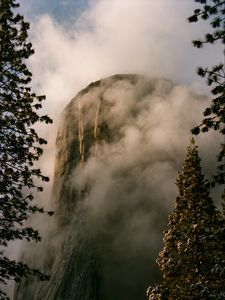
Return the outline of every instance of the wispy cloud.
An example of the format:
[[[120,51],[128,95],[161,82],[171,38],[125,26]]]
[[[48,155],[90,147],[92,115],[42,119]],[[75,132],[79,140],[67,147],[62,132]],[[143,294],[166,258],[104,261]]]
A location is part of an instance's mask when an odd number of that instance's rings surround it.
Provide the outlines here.
[[[111,1],[106,0],[90,1],[87,9],[68,26],[60,23],[47,14],[41,15],[32,23],[31,34],[33,45],[35,49],[35,54],[30,61],[30,67],[34,76],[33,84],[36,91],[47,95],[47,99],[43,110],[55,119],[54,126],[41,127],[41,133],[49,141],[43,160],[39,162],[41,167],[47,175],[53,175],[54,155],[54,146],[60,113],[79,90],[91,82],[116,73],[138,73],[153,76],[165,77],[182,84],[188,84],[199,92],[204,91],[204,86],[195,73],[196,66],[215,62],[220,60],[220,53],[216,47],[199,50],[192,47],[191,40],[202,35],[208,29],[201,24],[188,24],[187,18],[192,12],[193,6],[189,0],[171,0],[165,1],[141,0],[123,1],[117,0]],[[199,121],[201,116],[199,112]]]
[[[148,195],[152,193],[156,202],[166,199],[164,208],[170,205],[175,192],[174,182],[177,168],[181,161],[191,126],[201,118],[200,113],[202,102],[192,94],[191,89],[204,91],[194,71],[198,65],[212,63],[220,59],[214,48],[200,52],[192,47],[191,40],[202,35],[207,30],[202,24],[194,25],[188,23],[186,19],[192,12],[193,7],[190,0],[112,0],[89,1],[89,7],[71,23],[61,22],[47,13],[39,15],[32,25],[32,40],[36,53],[29,62],[34,76],[34,88],[40,93],[46,94],[47,98],[43,110],[55,119],[53,127],[40,128],[41,133],[48,139],[49,143],[40,165],[44,172],[52,177],[54,162],[54,146],[60,113],[79,90],[91,82],[116,73],[138,73],[150,76],[168,78],[178,83],[167,95],[159,96],[150,101],[130,123],[124,124],[121,120],[130,118],[128,101],[132,101],[133,97],[130,86],[106,91],[106,99],[115,103],[111,116],[115,122],[120,122],[120,128],[123,138],[121,143],[103,147],[106,154],[103,160],[93,165],[91,159],[78,177],[75,170],[72,184],[82,187],[87,176],[94,175],[95,183],[85,202],[90,222],[90,233],[101,239],[101,230],[110,227],[114,220],[110,214],[116,214],[123,204],[117,201],[122,194],[126,207],[133,206],[129,201],[130,197],[136,202],[141,198],[143,206],[134,217],[131,212],[128,224],[122,224],[120,234],[115,239],[116,233],[112,232],[113,247],[117,251],[132,231],[138,230],[133,246],[145,247],[145,241],[148,237],[147,230],[154,228],[148,216],[150,209],[145,213],[144,204],[154,205],[148,201]],[[152,153],[155,163],[146,156],[146,149]],[[163,152],[166,160],[161,162],[157,155]],[[130,104],[131,111],[137,108],[136,100]],[[115,154],[117,159],[114,165],[110,164]],[[213,150],[202,155],[208,158]],[[118,94],[125,96],[118,102]],[[203,147],[206,142],[203,138],[200,142]],[[112,191],[116,185],[117,190],[113,195]],[[151,230],[154,242],[154,234],[159,235]],[[122,211],[122,221],[126,211]],[[41,197],[46,199],[48,192]],[[148,247],[144,254],[149,255]],[[152,211],[153,219],[157,218]],[[67,2],[62,2],[68,8]],[[151,177],[151,182],[145,180]]]

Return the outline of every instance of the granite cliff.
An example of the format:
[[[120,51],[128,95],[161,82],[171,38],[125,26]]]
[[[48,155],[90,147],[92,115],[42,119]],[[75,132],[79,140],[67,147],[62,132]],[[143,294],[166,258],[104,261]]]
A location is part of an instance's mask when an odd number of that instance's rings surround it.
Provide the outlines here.
[[[51,276],[49,282],[39,282],[29,279],[19,285],[15,294],[15,299],[38,300],[132,300],[145,299],[145,291],[149,284],[157,281],[159,276],[155,263],[161,244],[162,232],[175,192],[174,184],[177,171],[183,158],[183,151],[192,123],[192,115],[188,115],[185,111],[188,99],[192,98],[193,109],[198,111],[200,99],[184,87],[176,85],[169,80],[149,78],[135,75],[115,75],[105,79],[94,82],[81,91],[65,108],[56,143],[57,150],[52,199],[52,205],[55,212],[54,219],[54,227],[43,245],[40,255],[43,262],[43,270]]]

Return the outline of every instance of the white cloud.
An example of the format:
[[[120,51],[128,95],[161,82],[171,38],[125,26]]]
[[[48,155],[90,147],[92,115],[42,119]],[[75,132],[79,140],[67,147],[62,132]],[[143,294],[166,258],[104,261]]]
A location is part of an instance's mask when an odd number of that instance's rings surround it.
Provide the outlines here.
[[[198,65],[218,57],[215,53],[215,49],[207,51],[194,49],[191,44],[192,38],[198,38],[204,31],[201,25],[188,24],[186,19],[192,12],[193,5],[190,5],[190,1],[184,0],[180,1],[176,0],[159,1],[147,0],[116,0],[112,1],[104,0],[90,1],[90,7],[69,27],[64,27],[57,23],[48,15],[41,16],[33,26],[33,44],[37,54],[31,59],[31,67],[34,73],[35,83],[48,97],[48,102],[51,113],[59,112],[74,94],[91,81],[117,73],[141,73],[166,77],[183,83],[186,82],[191,83],[196,80],[195,69]]]
[[[202,35],[205,29],[199,24],[188,24],[186,19],[192,12],[193,5],[187,0],[100,0],[91,2],[89,7],[71,26],[62,26],[48,15],[40,16],[37,22],[32,24],[32,35],[33,45],[36,51],[30,62],[30,66],[33,72],[35,89],[40,93],[46,94],[47,100],[43,110],[55,119],[54,127],[48,126],[40,130],[49,142],[46,153],[40,164],[41,169],[52,177],[54,160],[54,146],[56,132],[59,124],[59,115],[75,94],[92,81],[117,73],[139,73],[151,76],[166,77],[177,82],[190,84],[197,89],[202,86],[196,80],[195,69],[197,65],[206,64],[219,60],[219,55],[215,54],[215,48],[207,50],[197,50],[192,47],[191,40]],[[110,192],[114,187],[111,178],[114,174],[114,169],[122,167],[126,170],[141,163],[146,154],[146,147],[156,154],[168,150],[168,155],[180,161],[189,131],[201,105],[197,100],[193,100],[194,106],[190,102],[191,94],[188,88],[183,86],[176,86],[164,103],[156,94],[153,102],[143,101],[140,110],[141,114],[135,120],[135,126],[131,123],[121,126],[125,137],[123,143],[106,150],[114,157],[114,150],[118,158],[114,166],[110,166],[111,160],[94,165],[89,162],[81,175],[76,178],[76,185],[81,185],[93,171],[97,182],[86,202],[87,206],[93,206],[93,222],[97,222],[94,213],[106,209],[108,202],[104,200],[108,194],[118,200],[119,196]],[[165,162],[157,162],[147,169],[139,171],[143,184],[150,187],[154,194],[160,185],[159,199],[165,198],[167,203],[172,200],[170,196],[174,194],[174,185],[176,168]],[[119,97],[121,101],[116,101],[110,116],[119,124],[126,117],[134,99],[128,88],[123,86],[118,93],[118,89],[106,91],[106,99],[113,102]],[[147,222],[148,217],[140,216],[129,223],[135,228],[143,226],[142,222]],[[126,180],[119,182],[115,181],[119,191],[126,189]],[[138,179],[133,175],[129,179],[135,183]],[[120,152],[126,153],[126,159],[120,156]],[[106,171],[110,169],[107,164],[112,168],[112,172]],[[152,178],[151,182],[147,182],[147,178]],[[136,199],[140,198],[136,190]],[[99,218],[100,227],[104,228]],[[143,143],[143,132],[146,136]],[[146,186],[146,195],[149,191]],[[109,206],[109,211],[114,207]],[[139,144],[142,147],[139,152]],[[124,228],[129,232],[129,228]]]
[[[189,24],[186,19],[192,13],[193,7],[189,0],[156,0],[116,0],[112,1],[106,0],[90,1],[89,7],[74,23],[67,26],[60,25],[48,15],[41,15],[36,22],[32,24],[32,41],[36,52],[30,61],[30,66],[34,76],[33,86],[40,93],[46,94],[47,98],[43,109],[44,113],[48,113],[54,120],[54,126],[41,127],[42,135],[49,141],[44,158],[40,162],[40,166],[46,174],[52,176],[54,160],[54,144],[59,121],[59,115],[75,94],[92,81],[117,73],[139,73],[154,76],[166,77],[180,83],[189,83],[197,90],[204,91],[204,86],[195,73],[195,68],[199,65],[219,61],[219,50],[216,54],[216,47],[200,50],[194,49],[191,44],[192,39],[201,36],[206,29],[201,23],[195,24]],[[174,115],[170,118],[180,118]],[[121,100],[119,105],[124,105]],[[166,136],[165,131],[161,136]],[[189,106],[187,98],[187,108]]]

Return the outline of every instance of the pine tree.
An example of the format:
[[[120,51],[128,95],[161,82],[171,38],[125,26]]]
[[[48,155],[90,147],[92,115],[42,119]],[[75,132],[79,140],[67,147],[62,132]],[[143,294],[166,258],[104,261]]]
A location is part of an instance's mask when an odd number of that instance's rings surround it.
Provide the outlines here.
[[[206,78],[207,84],[212,87],[211,92],[213,97],[211,103],[204,111],[204,118],[199,126],[192,129],[192,134],[198,134],[201,132],[207,132],[211,129],[219,131],[223,135],[225,135],[225,66],[224,68],[225,53],[223,49],[221,62],[212,67],[199,67],[197,71],[199,76]],[[194,10],[194,14],[188,18],[189,22],[198,22],[199,20],[208,21],[212,29],[211,32],[208,32],[203,39],[193,41],[193,45],[199,49],[208,44],[216,44],[217,42],[225,44],[225,0],[196,0],[194,1],[200,3],[200,7]],[[225,143],[222,143],[220,151],[217,158],[218,162],[218,172],[214,177],[212,184],[214,187],[215,183],[225,184]]]
[[[10,241],[17,239],[23,239],[39,241],[40,239],[39,233],[31,227],[25,225],[31,213],[44,212],[42,208],[31,203],[34,190],[42,191],[42,187],[34,183],[35,178],[45,181],[49,181],[47,177],[43,175],[40,169],[34,167],[34,162],[38,160],[43,151],[40,145],[47,144],[45,140],[39,136],[32,126],[38,122],[52,123],[51,119],[47,116],[39,116],[37,110],[41,108],[45,96],[37,96],[31,89],[29,85],[32,75],[24,62],[34,53],[31,43],[27,42],[29,23],[24,21],[24,17],[15,12],[19,5],[15,0],[1,0],[0,3],[0,244],[1,248],[0,263],[0,283],[6,283],[6,280],[10,279],[18,281],[24,276],[31,274],[37,275],[42,279],[47,278],[37,270],[32,270],[27,266],[19,262],[9,260],[4,253],[4,249]],[[7,296],[0,290],[0,298],[3,299]]]
[[[178,190],[178,195],[175,201],[175,208],[168,220],[168,227],[164,234],[164,247],[159,256],[158,264],[163,274],[163,282],[161,285],[148,289],[148,299],[179,299],[183,300],[200,299],[225,299],[225,276],[219,267],[221,266],[223,272],[224,268],[221,264],[223,260],[224,254],[224,244],[221,239],[221,227],[222,223],[220,214],[216,209],[209,195],[209,184],[205,181],[201,171],[200,160],[197,148],[192,140],[191,144],[188,148],[187,155],[183,165],[182,171],[178,174],[177,182]]]

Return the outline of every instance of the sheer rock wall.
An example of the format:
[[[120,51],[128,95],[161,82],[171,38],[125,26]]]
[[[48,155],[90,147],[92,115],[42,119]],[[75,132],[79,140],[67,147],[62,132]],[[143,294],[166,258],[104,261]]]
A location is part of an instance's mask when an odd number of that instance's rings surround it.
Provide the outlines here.
[[[183,158],[183,146],[192,124],[184,111],[182,125],[172,123],[169,115],[163,113],[164,102],[168,101],[166,111],[183,115],[186,98],[195,97],[187,91],[181,95],[181,103],[176,107],[177,87],[166,79],[151,79],[135,75],[117,75],[92,83],[77,95],[64,110],[64,112],[56,143],[57,150],[52,201],[55,225],[42,249],[44,271],[51,275],[49,282],[37,282],[30,279],[21,283],[15,294],[15,300],[121,300],[127,299],[132,300],[145,299],[145,292],[148,285],[155,282],[159,277],[155,262],[161,245],[162,229],[166,221],[166,216],[175,191],[173,184],[180,162]],[[177,140],[168,137],[174,130],[177,125]],[[192,108],[198,107],[198,97]]]

